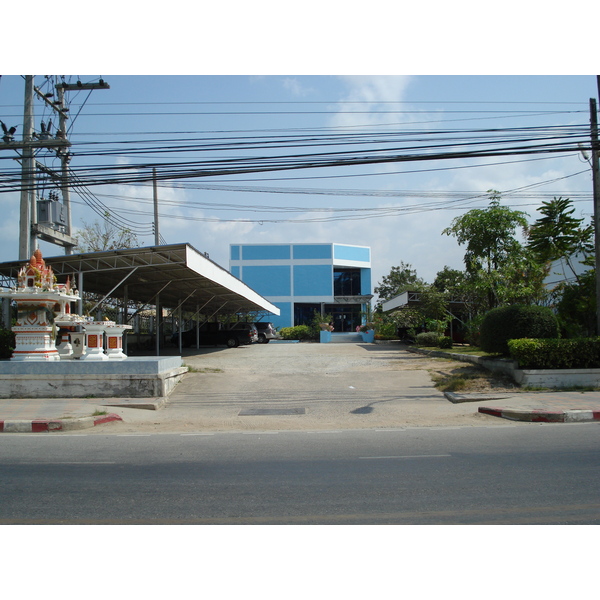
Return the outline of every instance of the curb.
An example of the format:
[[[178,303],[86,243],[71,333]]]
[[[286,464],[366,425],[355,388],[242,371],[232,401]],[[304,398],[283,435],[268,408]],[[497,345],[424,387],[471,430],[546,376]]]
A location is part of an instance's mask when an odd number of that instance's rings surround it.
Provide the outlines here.
[[[114,421],[122,421],[122,418],[116,414],[112,413],[107,415],[86,417],[60,420],[48,419],[18,420],[0,420],[0,433],[30,433],[75,430],[83,429]]]
[[[454,392],[444,392],[445,397],[451,402],[455,404],[460,403],[475,402],[497,400],[502,400],[513,395],[509,393],[500,394],[486,393],[476,393],[474,392],[466,394],[458,394]]]
[[[485,407],[479,407],[478,412],[484,414],[495,416],[511,420],[531,422],[564,423],[562,422],[583,422],[600,421],[600,410],[567,410],[561,411],[531,410],[527,411],[512,409],[501,409]]]
[[[150,410],[159,410],[165,406],[167,398],[164,397],[153,399],[132,399],[128,398],[118,399],[111,401],[102,402],[101,405],[106,407],[139,409]]]

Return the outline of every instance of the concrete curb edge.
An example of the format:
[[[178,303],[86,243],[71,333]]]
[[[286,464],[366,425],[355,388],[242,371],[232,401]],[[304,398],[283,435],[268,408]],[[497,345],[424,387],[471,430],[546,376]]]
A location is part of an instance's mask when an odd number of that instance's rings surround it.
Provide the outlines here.
[[[600,421],[600,411],[586,409],[576,410],[551,411],[545,410],[524,410],[482,407],[477,408],[479,413],[495,416],[511,420],[533,422],[561,423],[566,422],[583,422]]]
[[[58,431],[79,430],[114,421],[122,421],[122,419],[118,414],[111,413],[106,415],[84,417],[69,419],[44,419],[22,420],[13,419],[7,420],[0,420],[0,433],[32,433]]]

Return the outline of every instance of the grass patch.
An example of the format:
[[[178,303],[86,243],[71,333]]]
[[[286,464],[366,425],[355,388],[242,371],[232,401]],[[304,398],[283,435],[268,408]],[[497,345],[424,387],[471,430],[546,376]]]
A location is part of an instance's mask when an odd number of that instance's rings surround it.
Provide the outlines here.
[[[495,376],[485,369],[472,365],[451,369],[449,370],[430,370],[430,374],[436,388],[443,392],[478,391],[489,388],[490,390],[499,385],[503,387],[514,387],[514,384],[502,378]]]
[[[203,368],[198,368],[194,367],[184,364],[183,366],[187,368],[189,373],[222,373],[223,371],[222,369],[216,368],[211,368],[207,367]]]
[[[109,413],[106,411],[97,410],[91,415],[94,416],[101,416],[106,415]]]
[[[496,353],[488,353],[477,347],[465,345],[466,346],[454,345],[453,348],[444,348],[427,346],[419,346],[415,345],[416,348],[423,350],[433,350],[448,353],[463,354],[475,356],[497,358],[501,358],[503,355]]]
[[[488,373],[469,367],[462,367],[453,370],[449,373],[441,371],[430,372],[436,388],[444,392],[450,392],[463,391],[469,389],[476,380],[488,380]]]

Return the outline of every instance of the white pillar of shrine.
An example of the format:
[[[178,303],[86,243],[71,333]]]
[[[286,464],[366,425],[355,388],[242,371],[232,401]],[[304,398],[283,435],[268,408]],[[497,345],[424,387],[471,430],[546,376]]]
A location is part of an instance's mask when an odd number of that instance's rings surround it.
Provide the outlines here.
[[[89,322],[84,325],[86,344],[87,348],[85,354],[79,360],[93,360],[97,361],[108,360],[108,356],[104,353],[104,333],[107,327],[110,322],[106,321],[96,321],[92,322]]]
[[[124,325],[112,323],[106,325],[107,346],[106,353],[109,359],[114,360],[119,360],[126,359],[127,355],[123,351],[123,335],[126,330],[132,329],[132,325]]]

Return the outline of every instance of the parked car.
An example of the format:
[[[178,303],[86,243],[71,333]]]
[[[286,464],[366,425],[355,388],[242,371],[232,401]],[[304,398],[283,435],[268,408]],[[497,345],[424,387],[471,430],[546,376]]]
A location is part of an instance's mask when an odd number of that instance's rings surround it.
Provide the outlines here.
[[[247,341],[249,337],[248,329],[224,329],[221,323],[215,322],[203,323],[199,328],[199,345],[225,345],[229,347],[237,347],[241,344],[252,343]],[[196,328],[181,332],[182,346],[186,348],[190,347],[196,343]],[[176,345],[179,345],[179,332],[175,332],[170,340]]]
[[[258,343],[268,343],[272,339],[277,339],[278,336],[275,328],[271,322],[255,322],[254,324],[257,329],[258,333]]]
[[[258,332],[256,327],[255,327],[254,323],[244,322],[239,322],[224,326],[227,331],[233,331],[241,333],[240,343],[246,344],[250,344],[259,340]]]

